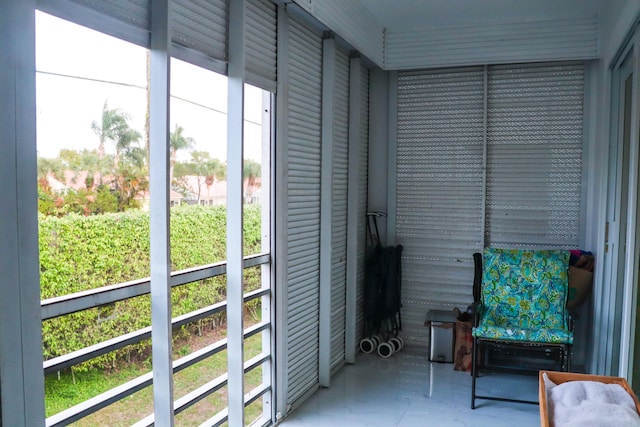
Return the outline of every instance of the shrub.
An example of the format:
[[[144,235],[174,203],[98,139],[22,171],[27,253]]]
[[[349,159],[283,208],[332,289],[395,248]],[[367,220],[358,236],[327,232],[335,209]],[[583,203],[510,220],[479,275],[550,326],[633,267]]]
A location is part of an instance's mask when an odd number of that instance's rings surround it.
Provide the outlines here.
[[[45,299],[150,276],[149,212],[140,210],[130,210],[125,212],[90,216],[75,214],[60,217],[40,215],[39,228],[41,297]],[[56,357],[111,338],[149,326],[151,322],[150,297],[146,295],[115,303],[109,306],[91,309],[43,322],[43,348],[45,360]],[[172,271],[213,263],[226,258],[226,211],[224,206],[211,207],[182,206],[171,208],[171,257]],[[174,317],[226,299],[225,276],[220,276],[177,287],[172,290],[172,313]],[[115,368],[118,360],[130,358],[131,352],[140,357],[148,357],[151,342],[146,341],[75,366],[75,370],[85,370],[90,367]],[[245,206],[245,254],[260,252],[260,211],[257,206]],[[260,277],[256,272],[245,270],[245,289],[254,289],[260,286]],[[193,330],[200,324],[185,328],[174,335],[174,339]],[[221,319],[212,319],[212,326],[217,326]]]

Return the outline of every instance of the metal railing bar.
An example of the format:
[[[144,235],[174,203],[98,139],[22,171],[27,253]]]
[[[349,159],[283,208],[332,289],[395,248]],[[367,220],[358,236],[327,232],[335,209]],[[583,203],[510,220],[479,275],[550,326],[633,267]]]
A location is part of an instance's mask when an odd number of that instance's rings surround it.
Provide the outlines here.
[[[198,427],[218,427],[225,423],[228,419],[228,408],[225,408],[219,412],[213,417],[207,420]]]
[[[95,344],[73,352],[44,361],[43,363],[44,375],[59,371],[100,356],[129,345],[134,344],[151,337],[151,327],[147,327],[142,329],[123,335]]]
[[[147,327],[142,329],[107,340],[102,342],[43,362],[44,375],[62,370],[108,353],[139,342],[151,337],[151,327]],[[197,320],[208,317],[218,312],[223,311],[226,307],[226,302],[222,302],[175,318],[172,323],[174,329]],[[266,321],[257,324],[245,329],[244,338],[248,338],[270,327],[270,322]],[[201,358],[194,361],[195,363],[221,350],[222,348],[209,354],[204,354]],[[194,355],[195,359],[202,349],[188,356]],[[226,348],[226,340],[224,340],[224,348]]]
[[[260,265],[269,263],[271,260],[271,255],[267,251],[263,253],[255,254],[256,255],[245,256],[243,259],[243,267],[244,269]]]
[[[123,335],[102,342],[43,362],[44,373],[47,374],[65,369],[72,366],[130,345],[151,337],[151,327],[147,327],[142,329]],[[221,302],[187,314],[174,318],[172,324],[174,329],[197,320],[207,317],[222,311],[226,308],[226,302]]]
[[[152,384],[152,373],[149,372],[124,384],[99,395],[80,404],[52,416],[47,419],[47,426],[60,426],[67,425],[80,419],[136,392]],[[176,373],[192,365],[225,349],[227,343],[226,338],[188,355],[173,362],[173,371]]]
[[[152,383],[151,373],[147,373],[120,386],[106,392],[47,419],[47,426],[62,426],[73,422],[136,392]],[[227,342],[225,338],[217,342],[197,351],[175,361],[173,365],[173,371],[176,373],[201,361],[225,349]],[[270,359],[270,354],[260,354],[245,363],[244,372],[248,372],[258,366],[262,365]],[[246,338],[256,333],[269,327],[269,323],[255,325],[245,330],[244,337]]]
[[[150,293],[150,281],[148,277],[118,284],[105,286],[98,288],[47,299],[41,301],[41,319],[45,320],[100,306],[105,305]],[[171,276],[171,287],[179,286],[200,280],[218,276],[226,273],[226,261],[173,272]],[[272,260],[270,254],[262,253],[244,257],[243,268],[248,268],[268,263]]]
[[[227,339],[225,338],[215,343],[205,347],[179,359],[174,363],[174,374],[179,372],[193,365],[210,357],[227,348]]]
[[[272,389],[269,385],[261,384],[260,386],[254,389],[248,393],[244,395],[244,405],[245,407],[249,405]],[[219,412],[213,417],[207,420],[198,427],[217,427],[221,425],[228,420],[228,407]],[[270,420],[266,420],[265,423],[266,424],[270,423]]]
[[[219,390],[227,384],[227,375],[226,373],[199,387],[191,392],[176,400],[174,404],[174,415],[176,415]],[[150,427],[154,425],[154,414],[150,414],[141,420],[132,425],[132,427]]]
[[[177,317],[172,320],[172,326],[175,328],[182,326],[197,320],[211,316],[226,309],[227,304],[226,300],[212,305]]]
[[[244,407],[248,406],[272,389],[268,384],[261,384],[246,394],[245,393],[244,402]]]
[[[270,289],[266,288],[261,288],[244,294],[243,299],[245,303],[257,298],[271,294],[270,293]]]
[[[128,396],[152,384],[152,373],[150,372],[114,388],[74,406],[47,418],[46,421],[46,427],[54,427],[65,426],[72,423]]]
[[[201,386],[176,400],[174,404],[174,415],[178,414],[204,399],[227,385],[228,377],[226,373]],[[268,361],[270,358],[270,354],[261,354],[244,363],[244,374]],[[261,385],[245,395],[244,400],[245,407],[267,392],[270,388],[270,386]],[[154,414],[151,414],[134,424],[132,427],[149,427],[154,425]]]
[[[250,337],[256,334],[269,328],[270,326],[270,321],[263,321],[247,328],[244,331],[244,337],[245,339]]]
[[[259,366],[270,360],[270,356],[271,355],[262,353],[245,362],[244,367],[244,372],[245,374],[249,372]]]
[[[187,394],[176,400],[175,405],[174,414],[176,415],[180,413],[207,397],[219,390],[223,387],[227,385],[228,378],[226,373],[221,376]]]
[[[272,425],[272,421],[270,417],[266,417],[263,413],[259,418],[253,421],[249,426],[250,427],[267,427],[271,425]]]
[[[41,301],[41,314],[42,320],[58,317],[87,309],[109,304],[115,302],[124,300],[150,293],[150,280],[146,278],[98,288],[47,299]]]

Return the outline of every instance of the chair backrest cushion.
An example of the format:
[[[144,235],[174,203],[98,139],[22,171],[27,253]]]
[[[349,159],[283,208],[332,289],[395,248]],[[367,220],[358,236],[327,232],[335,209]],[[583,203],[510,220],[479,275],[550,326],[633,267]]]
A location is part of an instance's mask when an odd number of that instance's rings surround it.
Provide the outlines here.
[[[534,329],[542,328],[567,329],[567,319],[565,307],[567,300],[569,257],[569,250],[517,250],[486,248],[483,254],[482,302],[483,310],[480,324],[509,328]]]

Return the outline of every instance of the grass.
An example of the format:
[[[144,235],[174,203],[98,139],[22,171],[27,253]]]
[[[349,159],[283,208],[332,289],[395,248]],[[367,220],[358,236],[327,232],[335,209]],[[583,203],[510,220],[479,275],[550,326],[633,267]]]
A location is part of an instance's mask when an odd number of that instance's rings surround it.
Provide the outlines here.
[[[105,371],[96,369],[78,373],[67,372],[49,375],[45,379],[45,395],[46,415],[50,416],[151,371],[150,363],[134,362],[111,371]],[[76,422],[73,426],[92,427],[97,425],[122,426],[129,426],[153,412],[153,387],[147,387]],[[227,354],[226,350],[174,374],[174,395],[177,399],[223,374],[227,371]],[[176,426],[186,426],[199,425],[227,406],[227,391],[224,387],[176,416]],[[192,335],[174,346],[174,358],[178,358],[214,342],[223,337],[219,331],[213,331],[201,336]],[[262,336],[258,334],[245,340],[245,361],[262,353]],[[258,367],[245,375],[245,393],[262,383],[262,368]],[[245,416],[248,425],[262,414],[262,405],[254,403],[245,409]],[[250,325],[256,321],[248,319]]]

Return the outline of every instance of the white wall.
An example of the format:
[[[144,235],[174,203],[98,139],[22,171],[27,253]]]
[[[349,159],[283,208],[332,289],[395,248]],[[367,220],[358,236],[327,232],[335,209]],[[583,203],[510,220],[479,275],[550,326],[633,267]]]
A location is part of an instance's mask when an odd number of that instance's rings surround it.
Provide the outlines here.
[[[388,212],[387,200],[388,196],[388,158],[389,110],[389,73],[380,69],[372,69],[370,76],[370,105],[369,158],[368,167],[369,171],[368,192],[368,211],[379,211]],[[386,242],[387,221],[383,219],[379,219],[378,224],[382,242]]]
[[[358,0],[294,0],[298,5],[306,10],[317,19],[341,37],[348,43],[379,66],[382,67],[383,63],[384,41],[384,28],[367,10],[363,8]]]
[[[631,28],[632,24],[637,18],[640,7],[640,0],[607,0],[602,2],[599,13],[599,32],[600,58],[604,59],[607,66],[618,49]]]
[[[597,55],[597,20],[595,16],[565,19],[547,19],[528,23],[523,20],[494,22],[488,25],[486,23],[427,27],[418,29],[387,29],[385,36],[385,68],[391,70],[490,64],[542,61],[595,59]]]

